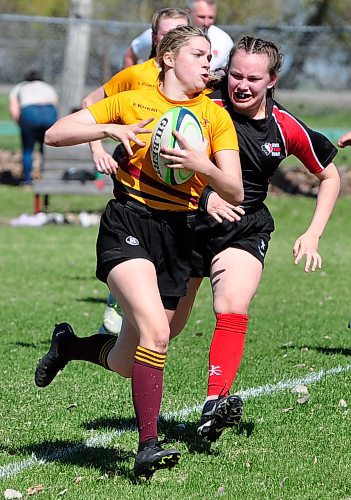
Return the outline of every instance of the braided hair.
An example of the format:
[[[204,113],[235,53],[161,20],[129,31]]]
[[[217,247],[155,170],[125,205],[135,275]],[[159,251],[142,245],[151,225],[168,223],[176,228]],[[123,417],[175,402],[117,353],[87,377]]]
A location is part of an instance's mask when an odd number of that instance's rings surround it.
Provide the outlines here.
[[[225,95],[227,95],[227,89],[228,75],[232,59],[237,52],[242,51],[246,52],[248,54],[260,54],[267,55],[269,62],[269,73],[271,77],[276,76],[281,70],[283,64],[284,56],[279,50],[276,44],[272,41],[261,39],[246,35],[239,39],[233,46],[229,54],[226,67],[219,70],[213,73],[211,78],[208,83],[208,87],[214,90],[221,88]],[[267,90],[267,96],[273,96],[274,92],[274,87]]]

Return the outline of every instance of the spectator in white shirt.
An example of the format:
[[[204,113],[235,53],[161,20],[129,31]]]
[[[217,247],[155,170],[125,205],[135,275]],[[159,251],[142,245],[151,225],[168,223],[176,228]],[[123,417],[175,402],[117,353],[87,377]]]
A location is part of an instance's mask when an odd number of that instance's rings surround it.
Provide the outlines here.
[[[206,30],[211,42],[212,52],[211,70],[224,67],[226,64],[228,55],[230,50],[233,45],[233,41],[228,34],[213,24],[215,23],[217,7],[215,0],[193,0],[188,2],[187,7],[190,13],[193,24]],[[146,60],[149,58],[151,48],[152,30],[149,28],[131,42],[131,44],[126,51],[124,57],[124,66],[125,68]]]
[[[39,143],[41,154],[43,149],[44,135],[46,130],[51,127],[57,119],[57,115],[58,97],[54,88],[50,85],[44,82],[38,71],[33,70],[25,75],[24,81],[16,85],[11,91],[9,95],[9,109],[12,119],[17,122],[21,130],[22,148],[23,182],[25,186],[30,186],[32,182],[32,170],[33,162],[32,157],[35,143]]]

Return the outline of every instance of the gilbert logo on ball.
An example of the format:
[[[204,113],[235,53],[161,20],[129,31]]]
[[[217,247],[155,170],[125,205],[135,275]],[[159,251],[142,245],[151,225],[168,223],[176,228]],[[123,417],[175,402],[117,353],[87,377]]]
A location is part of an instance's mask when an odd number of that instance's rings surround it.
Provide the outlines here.
[[[156,173],[165,183],[173,185],[181,184],[187,181],[193,176],[194,172],[188,169],[176,168],[169,168],[166,160],[160,157],[160,151],[162,146],[178,149],[182,149],[178,143],[172,132],[175,130],[179,132],[192,147],[199,150],[203,149],[204,137],[201,125],[197,117],[188,109],[184,107],[176,107],[171,109],[162,116],[156,125],[153,131],[151,143],[151,157],[153,167]]]

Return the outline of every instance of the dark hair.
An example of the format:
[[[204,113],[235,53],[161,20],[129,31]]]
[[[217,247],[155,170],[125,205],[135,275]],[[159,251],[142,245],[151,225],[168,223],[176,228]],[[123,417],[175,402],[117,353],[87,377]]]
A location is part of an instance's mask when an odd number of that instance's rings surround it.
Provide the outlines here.
[[[24,80],[29,82],[39,80],[43,80],[42,76],[40,72],[36,70],[31,70],[25,74]]]
[[[244,36],[235,43],[230,52],[228,59],[227,69],[228,71],[233,57],[237,52],[241,50],[247,53],[256,54],[264,54],[268,56],[269,62],[269,72],[271,76],[277,75],[280,71],[282,67],[284,56],[283,54],[279,52],[279,49],[276,44],[272,41],[264,40],[260,38],[256,38],[249,36]]]
[[[228,75],[232,59],[238,51],[243,51],[249,54],[263,54],[267,55],[269,62],[269,70],[270,76],[276,76],[281,70],[283,64],[284,56],[279,50],[276,44],[272,41],[264,40],[259,38],[255,38],[247,35],[237,41],[233,46],[229,54],[227,64],[225,68],[215,70],[211,75],[211,77],[207,85],[207,87],[213,90],[221,89],[228,98],[227,91]],[[274,87],[267,90],[267,95],[271,97],[274,93]]]
[[[232,59],[238,51],[243,51],[249,54],[262,54],[267,56],[269,61],[269,74],[273,77],[278,75],[282,68],[284,56],[279,50],[278,46],[272,41],[256,38],[248,35],[244,36],[235,43],[230,52],[228,57],[228,61],[226,69],[226,73],[228,74]],[[274,87],[267,90],[267,95],[273,95],[274,91]]]

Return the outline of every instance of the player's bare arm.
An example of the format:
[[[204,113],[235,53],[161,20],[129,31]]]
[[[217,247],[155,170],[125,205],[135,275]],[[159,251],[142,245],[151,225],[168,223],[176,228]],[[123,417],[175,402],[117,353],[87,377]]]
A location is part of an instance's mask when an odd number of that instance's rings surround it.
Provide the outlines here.
[[[108,137],[123,143],[129,155],[133,155],[130,143],[131,141],[141,147],[146,144],[137,137],[138,134],[151,133],[151,130],[145,128],[154,118],[145,119],[133,125],[105,124],[97,124],[90,112],[85,109],[64,117],[57,121],[45,134],[45,143],[49,145],[58,147],[63,146],[68,146],[103,139]],[[67,137],[67,129],[72,133]]]
[[[314,271],[318,268],[322,268],[322,259],[318,252],[319,239],[322,235],[331,214],[339,193],[340,185],[340,180],[339,175],[334,163],[330,163],[321,174],[314,174],[320,179],[320,186],[317,198],[316,206],[311,223],[305,233],[298,238],[295,243],[293,249],[293,255],[295,258],[295,264],[298,264],[305,255],[306,259],[304,268],[305,272]]]
[[[92,153],[93,159],[94,164],[98,172],[103,173],[108,175],[117,173],[118,165],[117,163],[109,153],[105,151],[101,140],[95,141],[89,143],[90,148]],[[100,86],[89,94],[90,95],[86,96],[82,102],[82,107],[84,109],[106,97],[105,91],[103,86]]]

